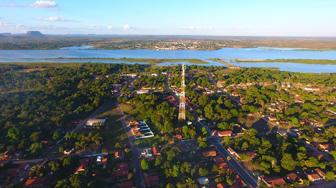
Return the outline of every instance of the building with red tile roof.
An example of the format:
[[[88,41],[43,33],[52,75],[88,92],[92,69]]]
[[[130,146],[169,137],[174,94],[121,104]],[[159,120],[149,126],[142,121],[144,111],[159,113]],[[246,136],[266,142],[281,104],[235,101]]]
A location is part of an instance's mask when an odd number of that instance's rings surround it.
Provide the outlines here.
[[[309,181],[314,182],[322,180],[322,178],[316,173],[310,173],[312,174],[308,174],[307,177]]]
[[[217,155],[217,151],[215,150],[206,150],[208,151],[203,151],[202,153],[203,157],[216,157]]]
[[[80,163],[79,167],[76,169],[75,174],[78,174],[85,171],[89,163],[89,160],[87,159],[83,159],[85,160],[81,160]]]
[[[24,186],[27,187],[42,187],[44,184],[44,179],[36,177],[32,177],[34,178],[30,178],[25,181]]]
[[[215,130],[217,131],[213,131],[212,136],[223,137],[231,137],[232,135],[232,130],[227,130],[221,131]]]
[[[318,175],[324,179],[325,179],[326,174],[324,174],[326,173],[321,170],[322,169],[316,168],[315,171]]]
[[[124,152],[120,149],[114,152],[114,157],[118,159],[125,157],[124,156]]]
[[[162,154],[158,151],[157,147],[153,146],[152,148],[152,152],[154,156],[157,156]]]
[[[285,185],[286,183],[284,179],[282,178],[275,178],[261,177],[261,179],[266,185],[266,186],[271,188]]]
[[[291,172],[293,173],[289,173],[286,177],[286,180],[290,182],[291,183],[298,182],[302,182],[303,181],[295,172]]]

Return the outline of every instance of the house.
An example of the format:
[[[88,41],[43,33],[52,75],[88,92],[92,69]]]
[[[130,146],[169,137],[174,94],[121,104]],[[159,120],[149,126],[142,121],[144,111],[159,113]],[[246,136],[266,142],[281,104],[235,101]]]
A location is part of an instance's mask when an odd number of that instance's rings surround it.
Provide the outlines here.
[[[227,163],[225,162],[219,162],[221,163],[217,163],[217,167],[220,169],[229,169],[229,167]]]
[[[114,158],[119,159],[123,158],[124,156],[124,152],[123,151],[119,149],[120,150],[115,151],[114,154]]]
[[[137,76],[137,74],[133,73],[129,73],[131,74],[124,74],[123,76],[127,77],[136,78]]]
[[[70,155],[71,154],[76,150],[73,148],[69,149],[67,149],[63,151],[64,156],[65,155]]]
[[[85,171],[89,163],[89,159],[84,159],[80,161],[80,164],[78,168],[76,169],[75,174],[78,174]]]
[[[217,155],[217,154],[216,150],[209,150],[207,151],[203,151],[203,154],[202,152],[203,157],[216,157]]]
[[[246,152],[246,155],[250,157],[250,159],[254,159],[257,155],[257,153],[252,151],[250,152]]]
[[[269,116],[267,117],[268,121],[273,122],[277,122],[277,118],[274,116]]]
[[[215,157],[213,160],[216,164],[220,163],[225,162],[225,159],[223,157],[219,156]]]
[[[24,186],[27,187],[42,187],[44,186],[44,182],[45,180],[41,178],[37,177],[32,177],[34,178],[29,178],[25,181]]]
[[[154,156],[158,156],[162,154],[158,151],[157,147],[153,146],[152,148],[152,152]]]
[[[166,97],[165,100],[168,100],[171,105],[177,106],[178,105],[177,101],[175,97],[170,95],[171,96]]]
[[[287,130],[280,128],[277,129],[277,134],[280,134],[278,135],[285,137],[283,136],[287,136]]]
[[[285,185],[286,183],[284,179],[282,178],[272,178],[264,177],[265,176],[261,177],[261,179],[266,185],[266,186],[271,188]]]
[[[303,183],[303,181],[295,172],[291,172],[293,173],[289,173],[286,177],[286,179],[289,183],[293,183],[298,182]]]
[[[146,148],[142,150],[141,155],[142,157],[147,158],[152,158],[153,156],[153,154],[151,148]]]
[[[108,120],[104,118],[102,119],[90,119],[86,121],[86,126],[89,127],[99,127],[103,126],[106,122]]]
[[[145,173],[144,176],[145,183],[147,187],[153,187],[158,186],[160,182],[159,177],[157,174],[149,174]]]
[[[235,157],[235,158],[240,159],[240,156],[237,154],[239,153],[237,153],[230,147],[227,149],[229,153]]]
[[[139,95],[144,94],[148,94],[150,90],[148,89],[142,89],[138,90],[135,92]]]
[[[320,143],[318,146],[320,149],[326,152],[329,152],[331,147],[330,144],[326,143]]]
[[[150,128],[145,121],[130,121],[128,126],[131,127],[131,131],[133,135],[134,135],[136,139],[142,139],[147,138],[154,137],[154,133],[152,132]]]
[[[8,151],[5,152],[0,154],[0,167],[4,166],[10,162],[10,158],[11,158]]]
[[[103,166],[107,165],[108,160],[107,157],[99,155],[98,157],[97,155],[97,160],[96,158],[97,163],[103,165]]]
[[[212,132],[212,136],[221,137],[231,137],[232,135],[232,131],[231,130],[219,131],[216,130]]]
[[[246,185],[242,179],[241,179],[239,175],[236,175],[235,181],[233,185],[232,184],[232,188],[239,188],[247,186]]]
[[[218,81],[216,85],[217,85],[218,88],[223,88],[225,85],[225,81]]]
[[[219,156],[218,156],[214,158],[214,161],[219,169],[229,169],[229,167],[227,163],[226,163],[224,158]]]
[[[308,180],[312,182],[314,182],[322,180],[322,178],[316,173],[311,173],[307,175]]]
[[[315,171],[321,178],[325,179],[326,173],[325,175],[325,171],[324,173],[321,169],[317,168],[316,167]]]
[[[174,137],[178,140],[182,140],[183,138],[184,137],[180,134],[175,134],[175,136]]]
[[[316,91],[320,91],[320,89],[316,87],[304,87],[304,90],[307,91],[313,92]]]

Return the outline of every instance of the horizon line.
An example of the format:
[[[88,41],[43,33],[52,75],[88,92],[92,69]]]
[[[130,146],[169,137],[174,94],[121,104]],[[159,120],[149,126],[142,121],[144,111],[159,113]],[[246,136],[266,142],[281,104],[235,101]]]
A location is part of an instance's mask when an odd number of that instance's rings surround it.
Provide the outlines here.
[[[327,36],[313,35],[309,36],[301,35],[212,35],[192,34],[99,34],[89,33],[85,34],[75,33],[71,33],[65,34],[66,33],[53,34],[40,32],[44,35],[47,36],[72,36],[70,35],[77,36],[152,36],[156,37],[165,36],[188,37],[243,37],[248,37],[265,38],[269,37],[280,38],[336,38],[336,34],[335,36]],[[0,36],[2,34],[19,35],[23,35],[27,34],[28,31],[24,33],[0,32]]]

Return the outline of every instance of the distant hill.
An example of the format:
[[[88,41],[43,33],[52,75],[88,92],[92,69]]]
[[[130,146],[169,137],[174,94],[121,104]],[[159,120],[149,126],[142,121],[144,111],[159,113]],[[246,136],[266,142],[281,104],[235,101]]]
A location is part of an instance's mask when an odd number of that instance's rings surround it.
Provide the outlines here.
[[[28,31],[26,34],[27,36],[32,37],[42,37],[46,35],[44,35],[39,31]]]
[[[0,33],[0,36],[10,36],[12,34],[10,33]]]

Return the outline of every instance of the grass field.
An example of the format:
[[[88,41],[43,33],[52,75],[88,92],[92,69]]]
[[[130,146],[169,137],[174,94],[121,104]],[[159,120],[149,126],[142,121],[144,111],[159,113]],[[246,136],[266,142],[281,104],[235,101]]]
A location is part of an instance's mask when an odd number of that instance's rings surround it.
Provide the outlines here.
[[[125,146],[122,146],[128,142],[127,137],[127,135],[123,129],[121,119],[120,121],[121,116],[117,108],[116,103],[112,102],[109,103],[105,105],[104,106],[104,107],[96,117],[99,118],[107,118],[108,120],[106,124],[104,129],[102,129],[101,133],[104,141],[103,148],[108,149],[106,150],[110,151],[116,148],[122,148]]]

